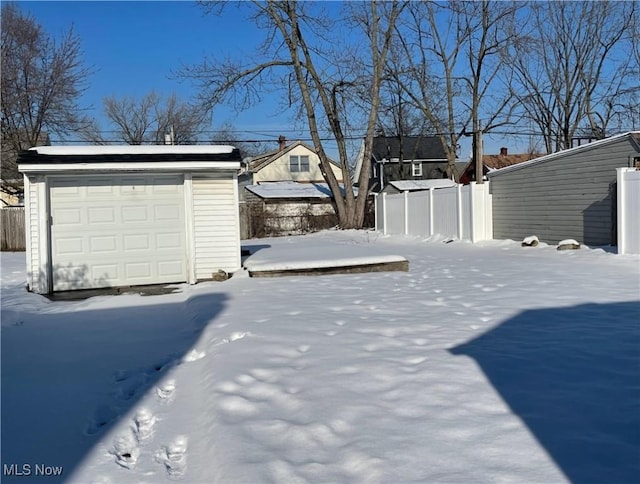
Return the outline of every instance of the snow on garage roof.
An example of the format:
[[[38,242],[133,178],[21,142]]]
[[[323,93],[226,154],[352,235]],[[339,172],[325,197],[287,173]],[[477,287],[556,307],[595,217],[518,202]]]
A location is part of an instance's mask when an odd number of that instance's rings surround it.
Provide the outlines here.
[[[32,152],[43,155],[72,156],[103,155],[136,155],[179,154],[183,155],[196,154],[231,154],[235,148],[229,145],[116,145],[87,145],[85,146],[40,146],[28,149]]]
[[[108,146],[39,146],[19,153],[18,158],[19,170],[24,173],[70,172],[155,171],[187,170],[192,171],[230,170],[235,171],[240,169],[241,155],[237,148],[227,145],[112,145]]]

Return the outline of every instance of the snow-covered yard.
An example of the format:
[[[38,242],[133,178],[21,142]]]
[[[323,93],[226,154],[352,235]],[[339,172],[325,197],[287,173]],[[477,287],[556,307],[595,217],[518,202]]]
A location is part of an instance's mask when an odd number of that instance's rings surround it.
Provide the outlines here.
[[[2,253],[2,448],[3,482],[28,482],[19,473],[35,476],[62,467],[62,480],[85,483],[158,482],[174,479],[189,483],[276,482],[639,482],[640,474],[640,259],[595,249],[556,252],[555,247],[522,248],[518,242],[446,243],[354,231],[330,231],[307,236],[247,241],[257,249],[253,260],[274,263],[292,253],[314,259],[365,252],[406,257],[410,262],[410,272],[251,279],[243,272],[224,282],[181,285],[179,293],[145,297],[136,295],[104,296],[73,302],[53,302],[24,290],[24,254]]]

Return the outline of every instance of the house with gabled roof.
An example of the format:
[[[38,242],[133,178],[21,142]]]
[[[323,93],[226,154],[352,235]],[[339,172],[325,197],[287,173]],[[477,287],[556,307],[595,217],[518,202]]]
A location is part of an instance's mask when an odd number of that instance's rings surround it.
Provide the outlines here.
[[[300,233],[334,226],[337,222],[332,203],[332,195],[321,170],[319,157],[312,147],[299,140],[288,145],[284,137],[280,135],[278,149],[254,157],[245,162],[244,171],[239,178],[241,205],[241,235],[246,238]],[[329,158],[330,165],[338,182],[342,184],[343,178],[340,164]]]
[[[300,140],[287,145],[285,138],[280,136],[278,149],[253,157],[247,162],[241,182],[244,186],[272,182],[291,181],[305,183],[324,183],[325,180],[321,170],[319,157],[313,148]],[[339,163],[329,159],[333,171],[338,181],[342,182],[342,172]]]
[[[521,163],[527,161],[544,156],[543,153],[508,154],[508,147],[500,147],[500,154],[487,154],[482,156],[483,164],[483,176],[485,180],[488,173],[492,171]],[[462,184],[468,184],[476,180],[476,165],[474,160],[470,160],[465,167],[460,176],[459,181]]]
[[[371,164],[370,187],[372,191],[377,192],[382,191],[391,181],[408,180],[423,180],[448,178],[446,168],[449,163],[440,138],[436,136],[421,136],[377,136],[373,139]],[[354,171],[354,180],[358,180],[363,162],[361,148]],[[456,163],[458,169],[462,168],[461,164]]]

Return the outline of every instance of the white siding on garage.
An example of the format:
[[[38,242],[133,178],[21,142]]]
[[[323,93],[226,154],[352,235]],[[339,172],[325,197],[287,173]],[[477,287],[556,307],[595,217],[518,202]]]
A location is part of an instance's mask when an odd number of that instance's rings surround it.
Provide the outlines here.
[[[229,178],[210,178],[194,176],[192,181],[193,199],[193,214],[195,257],[196,279],[201,280],[211,279],[212,274],[220,270],[231,272],[240,269],[239,222],[237,195],[237,180]]]
[[[38,207],[42,207],[43,201],[39,201],[39,189],[44,187],[44,178],[41,176],[25,176],[24,184],[25,194],[25,215],[27,274],[27,282],[29,289],[38,292],[44,289],[46,269],[44,266],[45,262],[42,258],[41,249],[47,250],[46,238],[43,242],[40,237],[41,225]]]

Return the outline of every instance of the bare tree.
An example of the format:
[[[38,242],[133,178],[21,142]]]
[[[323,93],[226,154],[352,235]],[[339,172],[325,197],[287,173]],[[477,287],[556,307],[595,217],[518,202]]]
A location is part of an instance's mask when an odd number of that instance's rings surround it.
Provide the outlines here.
[[[263,57],[247,65],[240,62],[214,60],[185,70],[183,74],[198,81],[203,89],[203,101],[213,105],[223,102],[232,102],[239,107],[247,107],[260,97],[264,89],[284,88],[285,99],[292,105],[301,106],[325,178],[331,190],[339,223],[342,228],[360,228],[363,224],[368,191],[362,188],[356,195],[350,178],[348,149],[346,133],[355,108],[354,97],[361,99],[364,90],[369,91],[367,109],[359,113],[365,133],[364,148],[364,161],[358,182],[360,187],[368,187],[372,146],[379,102],[379,95],[386,57],[393,37],[395,23],[404,5],[397,2],[358,4],[350,4],[344,18],[354,33],[360,30],[361,36],[349,45],[341,44],[336,32],[343,26],[318,12],[324,5],[307,2],[283,1],[257,2],[252,2],[254,23],[267,32],[260,53]],[[329,162],[321,132],[325,127],[337,147],[344,188],[339,184]]]
[[[412,165],[410,161],[415,159],[420,143],[416,142],[408,145],[404,142],[406,138],[419,138],[423,136],[433,136],[435,131],[428,119],[423,115],[422,111],[413,104],[408,98],[403,87],[399,82],[396,75],[385,75],[384,81],[381,87],[380,102],[376,132],[376,136],[391,137],[397,139],[399,160],[398,167],[398,176],[403,179],[412,177]],[[413,145],[413,152],[404,152],[405,146]],[[397,50],[392,49],[389,55],[397,55]],[[397,60],[388,62],[390,64],[397,64]]]
[[[443,4],[432,2],[411,3],[407,10],[408,14],[402,23],[398,25],[398,41],[393,48],[397,50],[388,66],[388,73],[404,90],[411,103],[419,109],[434,128],[440,138],[448,160],[447,174],[455,177],[455,163],[459,141],[463,136],[473,135],[475,149],[480,146],[480,135],[509,122],[511,96],[505,86],[508,81],[501,53],[512,40],[512,24],[520,4],[483,0],[478,2],[453,1]],[[474,150],[474,159],[481,164],[480,151]]]
[[[175,94],[171,94],[164,103],[160,102],[155,105],[155,117],[156,121],[155,134],[156,141],[163,142],[165,133],[172,133],[174,144],[187,144],[195,142],[209,124],[206,111],[195,105],[180,101]]]
[[[269,151],[269,148],[264,141],[253,141],[241,140],[238,136],[237,131],[232,123],[226,122],[214,130],[214,133],[210,140],[215,143],[229,144],[239,149],[243,157],[251,157]],[[277,144],[277,139],[273,141]]]
[[[155,92],[150,92],[138,100],[132,97],[119,98],[112,96],[104,99],[104,108],[106,116],[116,130],[115,135],[116,139],[132,145],[147,144],[165,144],[165,135],[172,135],[172,143],[179,144],[186,144],[195,142],[207,125],[206,111],[179,100],[174,93],[165,100]],[[92,141],[104,141],[104,137],[97,135],[95,129],[87,136],[97,138]]]
[[[57,41],[50,37],[33,18],[22,13],[14,3],[3,3],[1,25],[1,54],[2,58],[1,95],[1,141],[3,148],[3,180],[18,175],[14,160],[19,151],[35,146],[52,133],[64,135],[81,128],[89,122],[83,115],[77,101],[86,88],[86,82],[90,72],[88,68],[84,67],[80,42],[71,29]]]
[[[626,108],[623,99],[636,95],[640,87],[632,71],[633,54],[616,57],[616,49],[635,28],[634,21],[637,7],[634,2],[600,2],[576,1],[572,2],[542,2],[532,4],[529,20],[520,24],[531,26],[521,42],[512,44],[507,54],[515,75],[512,91],[523,111],[524,117],[533,122],[541,132],[548,153],[571,147],[573,137],[586,135],[597,138],[606,136],[610,123]]]
[[[155,92],[151,92],[138,101],[131,97],[117,98],[114,96],[108,97],[103,100],[105,114],[107,118],[116,128],[116,137],[128,144],[137,145],[154,142],[155,132],[154,125],[156,125],[155,114],[154,109],[160,99]]]

